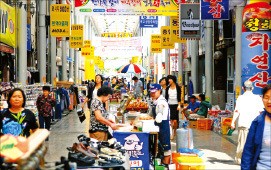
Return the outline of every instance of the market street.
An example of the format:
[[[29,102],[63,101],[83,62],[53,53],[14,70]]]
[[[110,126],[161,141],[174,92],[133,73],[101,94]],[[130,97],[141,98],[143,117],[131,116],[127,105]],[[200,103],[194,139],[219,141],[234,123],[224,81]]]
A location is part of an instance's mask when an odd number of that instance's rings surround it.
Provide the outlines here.
[[[232,137],[225,136],[229,139],[227,139],[212,131],[206,130],[199,130],[193,129],[194,141],[194,148],[198,149],[203,150],[204,154],[203,156],[206,161],[205,165],[206,169],[240,169],[240,166],[234,164],[233,159],[235,154],[236,146],[237,135],[234,133]],[[68,150],[65,148],[72,146],[73,143],[78,142],[77,137],[80,134],[87,134],[88,128],[89,116],[87,116],[87,119],[81,124],[75,111],[72,112],[64,117],[54,125],[52,126],[49,141],[44,142],[48,148],[47,153],[44,160],[48,163],[53,163],[60,160],[60,157],[63,156],[68,157]],[[176,148],[176,144],[173,139],[172,144],[172,152],[175,152]]]

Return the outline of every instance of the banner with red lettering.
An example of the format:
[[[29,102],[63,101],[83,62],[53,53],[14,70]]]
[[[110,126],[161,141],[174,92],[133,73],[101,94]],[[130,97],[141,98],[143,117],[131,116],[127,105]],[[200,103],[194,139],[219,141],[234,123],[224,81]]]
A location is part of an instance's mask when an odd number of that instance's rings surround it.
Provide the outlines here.
[[[267,85],[267,84],[271,83],[271,57],[270,59],[271,52],[270,48],[271,42],[271,34],[270,30],[271,28],[270,24],[271,18],[271,6],[267,3],[259,2],[261,3],[257,3],[251,4],[246,6],[243,11],[242,42],[242,62],[241,66],[242,70],[242,82],[249,80],[253,82],[255,88],[254,88],[253,92],[257,94],[261,94],[261,89]]]
[[[201,20],[228,20],[229,18],[229,0],[201,0]]]

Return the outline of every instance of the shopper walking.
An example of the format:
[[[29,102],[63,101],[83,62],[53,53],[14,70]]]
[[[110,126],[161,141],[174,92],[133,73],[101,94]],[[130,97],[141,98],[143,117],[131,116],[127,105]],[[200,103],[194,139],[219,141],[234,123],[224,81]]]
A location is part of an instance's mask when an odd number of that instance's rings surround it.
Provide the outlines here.
[[[8,106],[8,108],[1,111],[0,116],[0,137],[2,133],[3,134],[10,134],[16,136],[20,136],[29,137],[30,135],[30,131],[31,129],[33,133],[35,131],[38,129],[38,125],[36,119],[36,118],[33,112],[29,110],[24,108],[25,106],[26,100],[26,96],[23,90],[19,88],[14,88],[9,92],[7,100]]]
[[[163,97],[162,92],[162,88],[160,84],[151,84],[150,87],[150,95],[153,101],[154,105],[152,111],[153,116],[155,120],[155,124],[159,127],[159,131],[158,138],[162,148],[163,156],[162,163],[166,165],[170,164],[171,147],[170,138],[170,113],[168,104],[165,98]]]
[[[160,86],[161,84],[162,90],[162,94],[165,98],[166,89],[168,85],[168,82],[166,77],[161,78],[159,81]]]
[[[260,170],[267,169],[271,169],[271,84],[268,84],[262,91],[262,95],[263,95],[262,99],[264,106],[264,111],[258,116],[253,121],[250,127],[248,135],[245,144],[242,157],[241,164],[241,169],[244,170],[248,170],[255,169]]]
[[[235,161],[238,164],[240,164],[243,151],[244,145],[245,144],[251,123],[260,113],[263,109],[264,107],[262,99],[257,95],[253,94],[252,89],[253,91],[253,85],[251,81],[247,80],[248,81],[245,81],[243,86],[244,94],[239,96],[236,101],[236,106],[234,112],[233,119],[231,125],[231,129],[235,129],[235,123],[238,117],[238,143],[236,152]]]
[[[133,87],[135,98],[142,96],[143,89],[143,85],[142,81],[138,79],[139,78],[135,76],[131,79],[134,81],[134,87]]]
[[[51,120],[52,112],[54,105],[55,107],[56,102],[52,95],[50,95],[50,86],[43,86],[42,91],[43,89],[43,94],[38,96],[37,100],[36,101],[36,105],[38,110],[39,118],[39,124],[40,128],[44,128],[48,130],[50,130]]]
[[[90,105],[92,100],[97,97],[97,93],[98,89],[100,89],[102,87],[103,83],[103,79],[102,75],[98,74],[95,76],[95,80],[94,85],[93,85],[89,87],[88,88],[88,93],[83,103],[82,104],[82,108],[84,108],[85,104],[86,102],[89,110],[90,109]]]
[[[172,75],[168,75],[167,77],[169,85],[166,89],[166,92],[165,97],[168,102],[170,110],[170,114],[171,126],[173,130],[173,134],[171,137],[172,140],[175,135],[176,135],[176,131],[178,127],[179,121],[179,114],[181,98],[181,89],[178,85],[176,76]]]
[[[112,128],[112,130],[116,130],[117,129],[117,125],[112,121],[108,119],[109,117],[109,113],[107,113],[105,108],[103,104],[104,103],[109,100],[109,95],[111,95],[113,93],[111,88],[105,86],[98,89],[97,93],[97,97],[92,100],[91,104],[90,123],[89,133],[89,137],[94,138],[100,141],[107,141],[108,137],[108,126]]]

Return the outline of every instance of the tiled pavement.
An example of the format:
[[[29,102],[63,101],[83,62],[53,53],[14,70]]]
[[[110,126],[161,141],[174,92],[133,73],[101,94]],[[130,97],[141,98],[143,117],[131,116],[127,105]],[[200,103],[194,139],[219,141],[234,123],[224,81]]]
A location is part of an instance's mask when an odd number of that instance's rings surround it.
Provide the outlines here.
[[[212,131],[205,130],[201,130],[193,129],[194,141],[194,147],[203,151],[204,153],[203,157],[206,161],[206,169],[240,169],[240,166],[234,164],[233,160],[236,148],[236,141],[237,137],[236,132],[231,137],[227,136],[222,136]],[[61,156],[67,157],[68,152],[66,148],[70,146],[77,141],[77,136],[80,134],[87,134],[89,122],[89,117],[87,113],[87,119],[81,124],[79,120],[75,110],[69,114],[56,123],[57,124],[52,125],[51,132],[49,137],[49,141],[46,141],[45,144],[48,148],[47,152],[45,156],[45,161],[51,163],[59,161]],[[176,151],[176,142],[172,139],[172,151]]]

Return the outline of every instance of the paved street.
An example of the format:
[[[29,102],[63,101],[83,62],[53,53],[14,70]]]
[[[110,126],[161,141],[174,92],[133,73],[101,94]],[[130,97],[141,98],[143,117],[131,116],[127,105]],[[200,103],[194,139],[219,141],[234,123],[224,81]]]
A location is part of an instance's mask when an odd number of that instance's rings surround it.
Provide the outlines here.
[[[206,169],[240,169],[240,166],[234,164],[233,160],[236,147],[236,134],[235,134],[227,139],[225,137],[213,132],[213,131],[193,129],[194,141],[194,147],[204,151],[204,155],[203,157],[206,161]],[[78,142],[76,137],[80,134],[87,134],[89,116],[87,120],[81,124],[79,120],[75,111],[74,111],[62,118],[62,119],[52,126],[51,131],[50,137],[48,142],[46,142],[46,146],[48,146],[48,150],[45,158],[46,162],[54,162],[59,161],[61,156],[67,157],[68,152],[65,148],[71,146],[74,142]],[[176,143],[172,140],[172,150],[175,151],[176,149]]]

